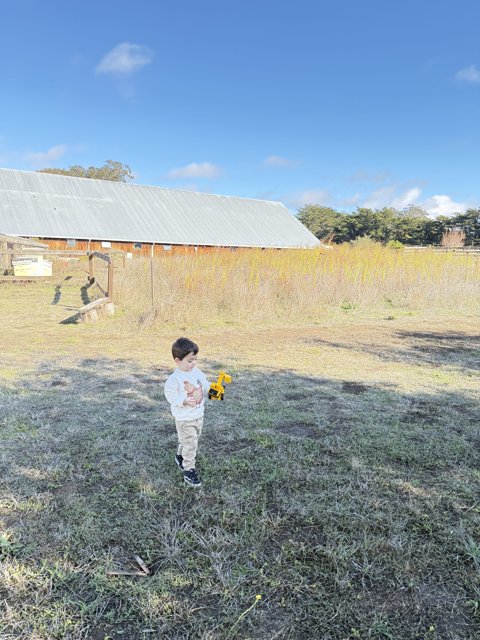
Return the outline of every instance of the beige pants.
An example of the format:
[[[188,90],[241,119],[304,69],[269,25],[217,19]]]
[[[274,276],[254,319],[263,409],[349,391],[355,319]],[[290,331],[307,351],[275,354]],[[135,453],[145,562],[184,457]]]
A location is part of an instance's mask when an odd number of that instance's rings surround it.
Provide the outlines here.
[[[195,468],[195,461],[198,445],[198,441],[202,432],[203,422],[203,417],[195,420],[175,420],[175,423],[178,436],[179,446],[178,444],[177,454],[183,456],[183,467],[185,471],[187,471]]]

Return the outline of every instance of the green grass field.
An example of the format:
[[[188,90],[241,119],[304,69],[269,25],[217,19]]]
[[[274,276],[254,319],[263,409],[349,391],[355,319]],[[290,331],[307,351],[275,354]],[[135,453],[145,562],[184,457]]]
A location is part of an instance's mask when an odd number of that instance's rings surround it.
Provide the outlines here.
[[[223,640],[478,639],[480,635],[480,337],[478,308],[388,312],[372,315],[352,309],[299,326],[181,327],[200,344],[199,366],[213,379],[221,368],[234,376],[224,402],[208,403],[198,466],[204,486],[197,490],[184,486],[174,460],[176,437],[162,385],[173,364],[169,349],[182,328],[170,324],[134,322],[125,312],[92,325],[60,324],[83,302],[78,282],[65,280],[22,286],[0,284],[1,323],[0,400],[1,478],[0,513],[0,639],[132,640]],[[152,570],[149,576],[109,576],[107,571],[132,568],[135,554]]]

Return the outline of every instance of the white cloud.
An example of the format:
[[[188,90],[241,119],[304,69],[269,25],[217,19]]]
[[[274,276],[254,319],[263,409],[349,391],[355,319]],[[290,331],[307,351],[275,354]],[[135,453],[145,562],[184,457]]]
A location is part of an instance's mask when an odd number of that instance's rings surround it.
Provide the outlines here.
[[[444,215],[446,216],[464,212],[469,207],[468,203],[460,203],[453,201],[448,195],[435,195],[420,203],[420,206],[429,213],[432,217],[436,217],[440,215]]]
[[[374,209],[379,209],[385,207],[391,207],[401,210],[406,208],[410,205],[417,205],[426,211],[432,217],[436,217],[439,215],[450,215],[463,212],[470,206],[468,203],[455,202],[450,196],[444,195],[435,195],[422,201],[420,199],[422,192],[419,187],[413,187],[399,192],[399,185],[391,185],[375,191],[364,199],[362,206]]]
[[[147,47],[140,45],[124,42],[116,46],[104,56],[96,68],[96,73],[101,74],[128,75],[138,70],[153,61],[153,52]]]
[[[270,167],[291,167],[295,166],[296,162],[283,157],[274,155],[271,155],[264,159],[263,164]]]
[[[403,209],[407,207],[416,203],[421,194],[421,190],[416,187],[408,190],[393,199],[391,206],[397,209]]]
[[[184,167],[173,169],[168,172],[167,176],[172,179],[177,180],[206,178],[211,179],[221,176],[222,170],[219,166],[209,162],[204,162],[202,163],[192,163]]]
[[[460,70],[456,73],[456,78],[462,81],[476,84],[480,83],[480,71],[475,65],[471,65],[467,67]]]
[[[417,187],[411,188],[397,194],[398,186],[394,185],[390,185],[374,191],[364,199],[363,206],[367,208],[378,209],[385,207],[393,207],[397,209],[402,209],[411,204],[415,204],[416,200],[421,196],[421,190]]]
[[[306,190],[299,192],[288,194],[281,199],[288,207],[295,208],[301,207],[307,204],[317,204],[323,206],[328,206],[331,200],[331,197],[328,191],[320,189],[313,189],[309,190]]]
[[[67,147],[66,145],[57,145],[44,152],[30,152],[25,154],[26,159],[33,167],[38,168],[47,168],[47,166],[65,154]]]

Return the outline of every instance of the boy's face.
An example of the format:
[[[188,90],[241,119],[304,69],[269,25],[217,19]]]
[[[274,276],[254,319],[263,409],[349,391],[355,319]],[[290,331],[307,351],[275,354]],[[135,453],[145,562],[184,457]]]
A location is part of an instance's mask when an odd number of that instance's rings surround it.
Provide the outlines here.
[[[185,372],[190,372],[196,365],[197,359],[197,355],[193,353],[188,353],[181,361],[179,358],[175,358],[175,361],[179,369]]]

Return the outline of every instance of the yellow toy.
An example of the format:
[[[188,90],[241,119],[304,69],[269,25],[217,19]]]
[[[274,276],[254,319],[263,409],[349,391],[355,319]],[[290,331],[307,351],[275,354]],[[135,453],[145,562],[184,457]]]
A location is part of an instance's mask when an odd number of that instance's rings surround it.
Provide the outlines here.
[[[224,395],[225,389],[222,383],[229,384],[233,381],[230,375],[222,371],[219,374],[219,375],[216,383],[212,383],[208,392],[208,398],[212,400],[224,400]]]

